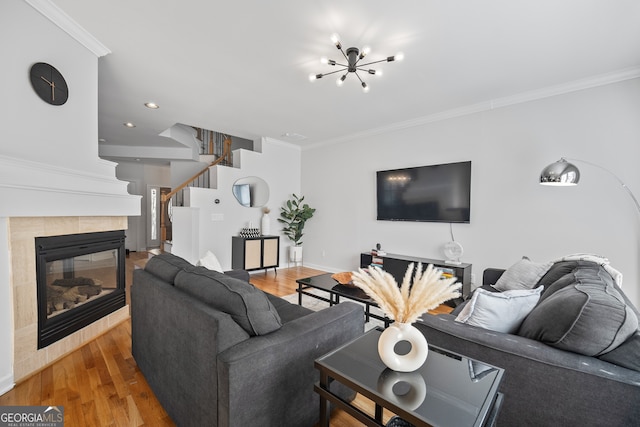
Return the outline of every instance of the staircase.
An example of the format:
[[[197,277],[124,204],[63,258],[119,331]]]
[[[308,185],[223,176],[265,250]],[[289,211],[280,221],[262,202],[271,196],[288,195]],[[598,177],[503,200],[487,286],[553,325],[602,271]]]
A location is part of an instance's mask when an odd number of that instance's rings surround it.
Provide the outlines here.
[[[172,206],[184,206],[184,189],[189,187],[204,188],[209,188],[210,180],[210,168],[217,165],[229,166],[233,166],[233,155],[231,149],[232,140],[230,136],[223,135],[216,132],[205,130],[198,128],[194,128],[197,132],[196,138],[209,148],[212,152],[204,154],[215,154],[216,143],[214,134],[219,135],[224,137],[219,145],[221,149],[217,158],[207,165],[207,166],[167,193],[161,192],[161,214],[160,218],[161,240],[163,243],[167,238],[167,229],[171,228]]]

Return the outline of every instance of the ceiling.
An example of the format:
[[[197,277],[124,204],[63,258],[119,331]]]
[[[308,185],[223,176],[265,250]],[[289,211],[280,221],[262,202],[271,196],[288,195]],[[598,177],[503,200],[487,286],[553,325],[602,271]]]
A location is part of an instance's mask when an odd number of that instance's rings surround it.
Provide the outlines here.
[[[178,122],[255,140],[264,136],[305,146],[335,141],[354,135],[475,105],[611,73],[640,69],[640,3],[636,0],[407,0],[399,2],[384,0],[337,1],[333,0],[210,1],[206,0],[52,0],[60,8],[113,52],[99,61],[99,132],[101,151],[125,153],[122,157],[153,158],[154,147],[171,147],[177,144],[159,134]],[[338,60],[341,56],[329,39],[332,33],[338,33],[345,48],[371,46],[370,61],[403,52],[405,61],[379,64],[384,76],[364,76],[371,89],[365,94],[354,75],[349,75],[342,88],[335,84],[336,75],[310,83],[307,75],[332,71],[330,66],[319,63],[321,55]],[[145,108],[143,104],[149,100],[161,105],[157,111]],[[135,129],[124,128],[123,122],[135,122]],[[291,138],[286,134],[304,135],[305,139]]]

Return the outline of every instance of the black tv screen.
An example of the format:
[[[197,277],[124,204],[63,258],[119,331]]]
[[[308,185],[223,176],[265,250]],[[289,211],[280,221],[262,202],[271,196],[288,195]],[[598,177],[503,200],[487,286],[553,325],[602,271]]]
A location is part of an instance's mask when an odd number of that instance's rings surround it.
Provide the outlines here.
[[[416,167],[377,172],[377,220],[412,221],[462,223],[470,223],[471,161]]]

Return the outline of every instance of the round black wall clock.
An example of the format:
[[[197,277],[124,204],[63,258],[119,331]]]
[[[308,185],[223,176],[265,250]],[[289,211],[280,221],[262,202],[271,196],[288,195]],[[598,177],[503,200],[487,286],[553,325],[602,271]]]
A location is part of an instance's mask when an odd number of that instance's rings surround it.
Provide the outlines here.
[[[33,89],[40,98],[49,104],[58,106],[65,104],[68,98],[68,86],[62,74],[54,67],[49,64],[40,62],[34,64],[30,70],[30,79]]]

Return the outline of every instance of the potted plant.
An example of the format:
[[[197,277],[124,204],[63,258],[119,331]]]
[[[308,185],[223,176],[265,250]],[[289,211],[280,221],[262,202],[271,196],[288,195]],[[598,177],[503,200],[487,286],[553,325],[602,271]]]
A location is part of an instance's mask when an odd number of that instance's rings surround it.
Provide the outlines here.
[[[290,249],[290,260],[296,262],[302,260],[302,244],[303,230],[307,220],[313,217],[315,210],[307,204],[303,202],[305,196],[299,197],[295,194],[292,194],[292,198],[286,201],[285,205],[281,207],[280,218],[277,220],[284,225],[283,232],[294,244]]]

